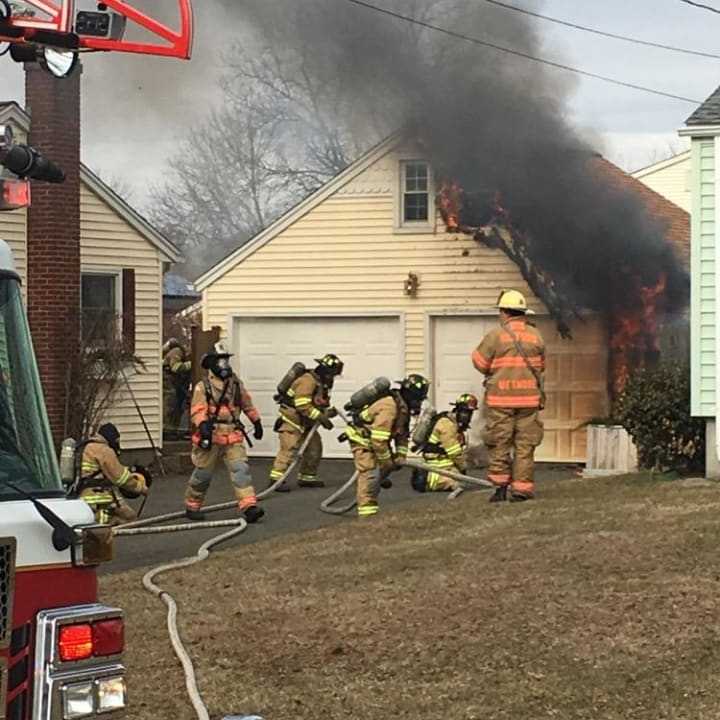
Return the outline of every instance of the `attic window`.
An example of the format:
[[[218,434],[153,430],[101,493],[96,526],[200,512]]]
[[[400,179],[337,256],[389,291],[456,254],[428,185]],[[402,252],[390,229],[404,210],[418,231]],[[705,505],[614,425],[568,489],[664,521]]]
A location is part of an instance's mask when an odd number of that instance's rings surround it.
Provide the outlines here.
[[[401,169],[402,205],[402,216],[403,223],[428,223],[429,217],[430,195],[429,191],[430,181],[430,172],[428,163],[421,161],[407,161],[402,163]]]

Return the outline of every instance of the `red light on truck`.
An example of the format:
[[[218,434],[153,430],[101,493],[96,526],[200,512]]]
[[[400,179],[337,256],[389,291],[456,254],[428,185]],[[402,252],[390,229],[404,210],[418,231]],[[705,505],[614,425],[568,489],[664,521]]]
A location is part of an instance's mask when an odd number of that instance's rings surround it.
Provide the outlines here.
[[[60,628],[58,639],[58,648],[60,659],[65,662],[70,661],[77,661],[90,658],[93,654],[93,633],[91,625],[87,624],[81,624],[77,625],[67,625]]]
[[[122,653],[124,649],[124,624],[122,619],[117,618],[97,622],[92,625],[92,632],[93,654],[100,657],[114,655]]]

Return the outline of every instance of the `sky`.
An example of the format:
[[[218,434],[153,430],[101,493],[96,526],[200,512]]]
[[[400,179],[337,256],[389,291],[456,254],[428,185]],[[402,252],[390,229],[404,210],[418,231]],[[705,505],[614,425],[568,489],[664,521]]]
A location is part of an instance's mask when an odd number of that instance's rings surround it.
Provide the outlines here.
[[[83,161],[106,179],[132,189],[132,200],[143,208],[149,187],[162,181],[168,158],[176,151],[180,141],[191,134],[218,98],[217,79],[222,70],[222,56],[231,43],[246,40],[248,31],[235,13],[228,14],[212,0],[194,0],[197,30],[193,60],[189,62],[112,54],[86,56],[83,71]],[[685,148],[677,133],[695,105],[614,86],[589,78],[579,78],[568,111],[572,122],[581,128],[601,153],[628,170],[635,170]],[[690,56],[604,38],[537,20],[545,57],[596,73],[703,101],[720,83],[720,60]],[[720,54],[720,15],[698,9],[676,0],[505,0],[512,4],[576,23],[645,40]],[[0,58],[0,99],[23,101],[22,70],[7,57]],[[392,9],[393,0],[376,0],[376,4]],[[488,12],[506,13],[510,11],[489,6]],[[707,4],[720,8],[720,0],[705,0]],[[478,47],[479,54],[489,51]]]

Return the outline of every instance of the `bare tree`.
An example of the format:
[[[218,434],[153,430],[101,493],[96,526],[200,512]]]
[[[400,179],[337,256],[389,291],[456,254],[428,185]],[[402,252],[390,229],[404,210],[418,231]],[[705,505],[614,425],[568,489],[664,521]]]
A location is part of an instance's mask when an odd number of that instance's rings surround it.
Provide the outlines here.
[[[166,184],[152,191],[151,219],[181,247],[189,261],[187,269],[190,273],[200,271],[265,227],[283,211],[346,167],[356,155],[384,132],[356,132],[340,119],[353,117],[343,93],[307,71],[302,58],[269,48],[258,54],[238,45],[226,58],[226,70],[221,80],[223,103],[183,143],[179,151],[169,162],[170,178]]]
[[[123,373],[137,373],[145,370],[145,364],[127,345],[119,329],[119,321],[116,315],[96,315],[92,324],[85,318],[83,322],[83,331],[85,335],[76,349],[67,353],[65,428],[64,436],[79,439],[89,437],[98,427],[107,413],[123,392],[125,382]],[[68,318],[68,323],[77,324],[77,316]]]

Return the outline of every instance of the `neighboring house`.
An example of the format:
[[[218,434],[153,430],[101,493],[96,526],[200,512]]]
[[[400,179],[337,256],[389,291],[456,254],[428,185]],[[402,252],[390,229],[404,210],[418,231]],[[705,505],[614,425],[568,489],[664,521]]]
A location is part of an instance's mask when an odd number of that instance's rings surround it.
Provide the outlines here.
[[[718,288],[720,284],[720,173],[720,87],[686,120],[686,127],[679,131],[680,135],[690,138],[692,215],[691,308],[691,399],[692,415],[706,419],[707,439],[706,471],[709,477],[720,478],[720,434],[716,433],[720,414],[720,384],[718,359],[720,355],[720,313],[717,306]]]
[[[653,164],[632,173],[632,176],[688,213],[691,212],[691,151],[687,150],[670,158]]]
[[[162,440],[162,372],[160,359],[162,330],[162,288],[163,274],[169,264],[181,260],[178,250],[84,164],[81,168],[81,238],[82,300],[83,308],[96,312],[106,312],[118,315],[127,343],[146,364],[146,371],[130,378],[132,389],[142,409],[155,443],[160,445]],[[123,447],[129,449],[147,448],[150,444],[134,406],[128,394],[124,393],[105,419],[115,422],[121,431]],[[0,213],[0,236],[11,245],[22,280],[27,278],[26,230],[26,211]],[[0,124],[11,124],[20,142],[28,134],[30,119],[26,112],[15,103],[0,104]],[[57,348],[61,354],[66,348]]]
[[[545,461],[585,461],[587,436],[582,423],[607,412],[607,330],[595,316],[574,326],[574,342],[560,339],[540,300],[534,297],[517,268],[502,251],[490,249],[466,235],[448,233],[436,209],[432,170],[421,151],[396,136],[380,144],[198,279],[196,286],[202,293],[203,327],[220,326],[235,356],[236,365],[268,423],[277,413],[272,399],[276,384],[295,359],[310,362],[324,352],[337,353],[345,362],[345,374],[336,384],[334,404],[340,407],[354,390],[379,374],[395,380],[412,371],[425,373],[432,381],[432,401],[442,410],[461,392],[483,393],[482,377],[472,366],[469,355],[486,331],[497,324],[495,305],[500,289],[514,287],[526,293],[548,345],[546,439],[538,456]],[[605,170],[632,188],[646,188],[608,162]],[[255,451],[264,455],[275,452],[275,433],[268,433]],[[326,435],[329,455],[348,455],[332,433]],[[690,225],[685,215],[685,235],[677,240],[687,246]]]
[[[192,282],[176,273],[166,272],[163,281],[163,333],[165,341],[176,333],[178,313],[186,311],[198,302],[201,295],[196,291]]]

